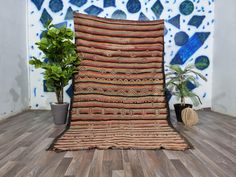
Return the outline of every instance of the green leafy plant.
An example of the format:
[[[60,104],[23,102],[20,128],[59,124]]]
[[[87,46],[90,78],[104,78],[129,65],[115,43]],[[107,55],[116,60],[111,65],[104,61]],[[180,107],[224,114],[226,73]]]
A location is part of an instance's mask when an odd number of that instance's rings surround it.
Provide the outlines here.
[[[46,30],[42,32],[42,37],[40,41],[35,43],[38,47],[44,54],[43,59],[47,60],[46,62],[34,57],[29,61],[30,64],[35,66],[35,68],[40,68],[44,69],[44,78],[46,81],[46,86],[48,90],[52,90],[56,93],[57,101],[58,105],[59,104],[63,103],[63,91],[65,86],[68,85],[70,79],[72,79],[73,74],[77,72],[77,66],[80,62],[80,58],[78,56],[76,51],[76,47],[73,41],[74,37],[74,32],[70,29],[65,26],[57,28],[49,21],[46,26]]]
[[[166,67],[170,68],[169,69],[169,71],[166,75],[167,82],[166,85],[167,89],[169,90],[171,94],[175,96],[181,100],[181,105],[185,105],[185,98],[190,98],[193,103],[194,106],[198,106],[200,102],[202,104],[200,97],[192,91],[188,89],[187,85],[190,81],[191,82],[197,87],[200,85],[197,79],[197,77],[202,79],[205,81],[207,81],[207,79],[200,73],[194,70],[194,66],[192,65],[188,65],[183,69],[178,65],[171,65]]]

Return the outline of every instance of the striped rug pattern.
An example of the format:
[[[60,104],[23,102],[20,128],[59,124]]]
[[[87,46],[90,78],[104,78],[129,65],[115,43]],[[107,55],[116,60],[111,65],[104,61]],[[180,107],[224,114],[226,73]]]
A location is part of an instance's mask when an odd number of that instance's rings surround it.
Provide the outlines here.
[[[70,114],[70,123],[67,130],[53,143],[53,150],[75,150],[96,148],[101,149],[115,148],[126,149],[158,149],[163,148],[177,150],[184,150],[190,147],[188,144],[173,128],[168,120],[168,109],[164,89],[164,67],[163,62],[164,40],[164,20],[150,21],[136,21],[108,19],[74,13],[74,25],[76,36],[76,43],[78,53],[83,59],[79,67],[79,71],[74,78],[74,94]]]

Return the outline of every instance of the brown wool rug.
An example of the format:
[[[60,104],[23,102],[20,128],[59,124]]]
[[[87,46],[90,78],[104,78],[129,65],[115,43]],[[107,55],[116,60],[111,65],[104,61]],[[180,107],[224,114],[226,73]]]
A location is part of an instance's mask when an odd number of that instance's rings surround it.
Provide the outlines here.
[[[93,148],[104,149],[112,148],[127,149],[158,149],[162,148],[176,150],[184,150],[189,148],[189,145],[183,137],[175,131],[169,121],[169,113],[164,90],[164,67],[163,62],[164,40],[164,20],[150,21],[135,21],[107,19],[75,13],[74,18],[77,50],[79,55],[83,57],[79,70],[74,79],[74,94],[70,114],[70,122],[67,128],[51,145],[50,149],[59,151],[89,149]]]

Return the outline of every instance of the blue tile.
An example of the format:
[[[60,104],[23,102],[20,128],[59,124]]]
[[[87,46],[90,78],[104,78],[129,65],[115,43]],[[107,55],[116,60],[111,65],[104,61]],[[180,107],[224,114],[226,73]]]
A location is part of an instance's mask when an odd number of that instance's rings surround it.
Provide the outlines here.
[[[203,20],[204,20],[205,16],[206,15],[201,16],[195,15],[189,20],[188,25],[195,26],[197,28],[201,25]]]
[[[193,83],[189,81],[186,83],[187,88],[190,90],[190,91],[195,89],[196,87],[197,86]]]
[[[56,12],[54,13],[61,11],[63,8],[63,4],[62,0],[50,0],[49,4],[49,8],[53,11],[51,12]]]
[[[179,8],[179,9],[181,13],[181,14],[185,15],[189,15],[193,12],[194,8],[194,4],[190,1],[188,0],[183,1],[180,5]]]
[[[44,1],[45,0],[31,0],[31,2],[33,2],[37,8],[39,10],[40,10]]]
[[[96,16],[102,12],[103,10],[103,9],[98,7],[94,5],[89,6],[87,9],[84,10],[87,14]]]
[[[73,95],[73,88],[72,83],[66,91],[67,94],[71,99]]]
[[[149,21],[149,19],[141,12],[139,16],[139,21]]]
[[[159,1],[161,0],[157,0],[151,8],[151,9],[154,13],[156,17],[156,19],[159,19],[162,13],[164,8],[161,2]]]
[[[164,31],[164,37],[168,32],[168,30],[165,26]]]
[[[67,10],[66,14],[64,19],[67,20],[72,20],[73,18],[73,10],[70,6]]]
[[[195,61],[195,67],[200,70],[203,70],[209,67],[210,62],[208,57],[203,55],[198,57],[197,57]]]
[[[127,17],[125,13],[126,12],[124,12],[121,10],[117,10],[112,14],[111,18],[116,19],[126,19]]]
[[[181,32],[176,33],[174,38],[175,42],[175,43],[177,46],[181,46],[187,43],[189,38],[188,34],[183,31],[179,31]]]
[[[69,0],[70,3],[78,7],[80,7],[87,3],[87,0]]]
[[[65,22],[67,21],[63,22],[53,25],[57,28],[60,28],[64,26],[68,27],[67,26],[67,22]]]
[[[40,18],[41,23],[45,26],[46,23],[50,20],[52,20],[52,18],[50,14],[49,14],[45,8],[44,9]]]
[[[129,0],[126,5],[126,7],[128,11],[128,12],[133,13],[138,13],[136,12],[140,11],[141,7],[141,4],[139,0]]]
[[[181,64],[181,65],[185,63],[199,48],[203,45],[206,39],[207,39],[210,34],[210,32],[196,32],[188,41],[186,44],[181,47],[175,56],[171,61],[170,64]]]
[[[179,14],[175,16],[167,21],[167,22],[171,24],[177,28],[180,29],[180,14]]]
[[[104,0],[104,8],[109,7],[113,7],[111,6],[116,7],[115,2],[115,0]]]

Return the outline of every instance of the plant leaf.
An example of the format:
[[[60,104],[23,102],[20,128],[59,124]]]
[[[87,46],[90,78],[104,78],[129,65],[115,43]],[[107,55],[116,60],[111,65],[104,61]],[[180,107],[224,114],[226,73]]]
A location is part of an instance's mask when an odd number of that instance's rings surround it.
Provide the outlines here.
[[[183,71],[179,65],[170,65],[169,68],[179,74],[180,73],[184,72]]]

